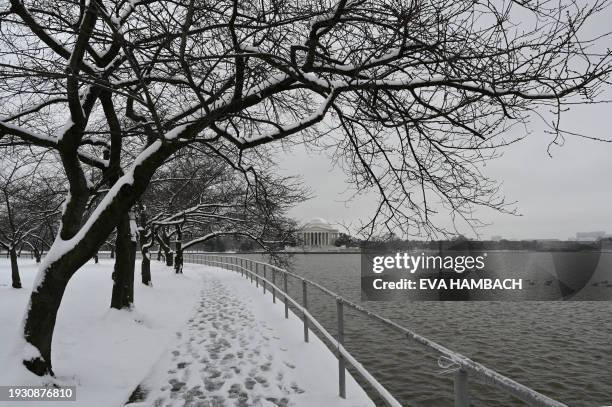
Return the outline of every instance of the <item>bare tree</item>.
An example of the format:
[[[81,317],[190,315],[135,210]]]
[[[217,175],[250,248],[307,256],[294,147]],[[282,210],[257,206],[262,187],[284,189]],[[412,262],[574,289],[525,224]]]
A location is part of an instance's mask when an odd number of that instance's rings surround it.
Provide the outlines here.
[[[0,162],[0,247],[6,249],[10,258],[12,278],[12,287],[21,289],[21,282],[17,258],[23,247],[27,246],[34,254],[38,263],[40,258],[40,253],[46,243],[45,238],[52,223],[59,213],[58,191],[36,175],[36,171],[39,166],[44,166],[42,160],[23,154],[15,149],[9,154],[1,154]]]
[[[171,240],[181,231],[177,228],[158,227],[154,221],[195,205],[209,192],[210,188],[231,180],[235,177],[232,168],[221,159],[205,155],[198,151],[187,148],[188,154],[181,153],[157,171],[156,175],[142,199],[140,207],[140,221],[141,234],[146,253],[156,241],[159,248],[159,258],[162,252],[167,266],[173,266],[175,253],[173,249]],[[143,254],[143,260],[141,272],[144,281],[150,281],[149,257],[145,259]]]
[[[0,92],[0,134],[3,146],[23,145],[56,151],[69,185],[57,238],[41,268],[24,323],[24,337],[32,348],[23,364],[38,375],[51,373],[51,343],[58,308],[69,279],[93,254],[117,225],[125,230],[129,225],[128,213],[146,189],[156,170],[186,146],[196,146],[245,172],[266,143],[291,142],[328,143],[359,190],[374,188],[380,195],[380,205],[370,225],[396,226],[409,231],[436,232],[429,199],[438,199],[456,215],[470,220],[474,205],[504,208],[494,185],[477,168],[493,148],[512,142],[501,136],[511,125],[525,124],[541,105],[552,109],[558,118],[566,102],[589,101],[609,74],[610,54],[598,50],[595,40],[582,35],[582,29],[606,4],[604,0],[547,2],[535,1],[411,0],[262,2],[214,1],[87,1],[11,0],[0,5]],[[101,173],[104,182],[91,186],[85,168]],[[89,211],[92,194],[104,195]],[[556,119],[551,130],[562,136]]]
[[[45,251],[51,247],[57,226],[57,218],[60,216],[53,216],[52,218],[48,217],[41,218],[37,227],[24,242],[24,244],[31,252],[35,259],[36,263],[40,263]],[[59,210],[56,214],[59,215]]]
[[[242,237],[252,240],[264,250],[290,239],[295,226],[285,215],[286,211],[296,203],[309,199],[308,191],[301,186],[298,178],[273,175],[266,167],[267,156],[259,165],[254,179],[234,170],[227,162],[218,158],[203,155],[196,151],[185,157],[178,158],[158,172],[144,196],[141,216],[140,233],[146,240],[145,249],[147,253],[156,235],[167,259],[173,260],[166,265],[173,266],[177,274],[182,272],[184,250],[222,236]],[[149,260],[143,253],[142,278],[145,285],[150,282]],[[174,239],[174,252],[169,242]]]
[[[295,222],[284,216],[283,206],[277,205],[273,208],[267,207],[248,194],[235,194],[223,194],[218,201],[205,203],[201,202],[194,206],[173,213],[167,216],[156,216],[150,223],[150,227],[154,229],[170,228],[176,230],[174,268],[177,273],[182,273],[183,263],[183,252],[192,247],[223,236],[242,237],[250,240],[267,252],[281,245],[295,241],[294,233],[296,228]],[[301,198],[306,195],[294,192],[293,196]],[[281,190],[285,192],[290,191],[286,183]],[[284,194],[282,200],[288,200],[289,194]],[[189,236],[189,240],[183,241],[185,234]],[[274,199],[268,194],[268,202]]]

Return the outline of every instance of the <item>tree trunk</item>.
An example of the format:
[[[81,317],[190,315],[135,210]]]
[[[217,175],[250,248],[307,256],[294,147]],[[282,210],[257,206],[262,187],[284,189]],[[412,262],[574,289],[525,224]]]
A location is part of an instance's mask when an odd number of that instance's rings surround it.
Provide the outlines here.
[[[147,232],[146,228],[147,220],[146,213],[141,205],[140,216],[139,222],[140,221],[139,238],[141,250],[142,259],[141,264],[141,274],[142,284],[149,286],[152,286],[150,264],[149,251],[150,247],[150,243],[147,238]]]
[[[68,279],[64,279],[60,270],[69,261],[63,258],[49,265],[45,271],[46,277],[38,286],[36,291],[32,292],[30,300],[30,309],[27,315],[24,331],[27,342],[38,350],[39,355],[29,355],[25,357],[23,363],[28,369],[37,375],[42,376],[48,374],[54,375],[51,366],[51,349],[52,337],[57,314],[63,294],[68,283]]]
[[[53,375],[51,363],[51,347],[57,314],[67,285],[70,279],[78,269],[88,261],[110,233],[114,227],[113,221],[116,217],[114,213],[94,225],[91,232],[85,236],[72,248],[55,256],[52,249],[47,255],[55,259],[39,270],[38,279],[31,294],[28,309],[23,326],[23,335],[28,344],[24,354],[23,363],[34,374],[41,376],[49,374]]]
[[[182,237],[182,232],[180,226],[177,226],[177,233],[175,251],[174,268],[176,274],[182,274],[183,264],[183,260]]]
[[[19,272],[18,264],[17,259],[17,254],[14,248],[9,249],[10,254],[10,258],[12,278],[12,287],[15,288],[22,288]]]
[[[111,201],[102,208],[86,229],[80,229],[83,213],[72,205],[66,205],[62,218],[62,228],[57,237],[70,242],[69,248],[62,246],[51,249],[47,255],[49,262],[42,262],[45,266],[40,270],[31,294],[23,327],[23,335],[27,344],[24,348],[23,363],[30,371],[39,376],[53,374],[51,363],[51,347],[56,318],[66,286],[73,274],[93,256],[117,225],[117,218],[121,222],[126,213],[145,190],[154,172],[178,147],[160,147],[159,154],[153,153],[146,159],[134,167],[132,181],[121,185]],[[77,238],[76,233],[83,230],[83,235]],[[134,250],[136,243],[133,241],[132,252],[135,257]],[[76,173],[81,170],[77,168]]]
[[[51,346],[57,313],[64,293],[69,280],[79,268],[89,260],[100,243],[96,238],[107,236],[111,230],[100,230],[99,233],[89,235],[81,240],[76,246],[59,256],[38,272],[39,280],[32,291],[28,308],[23,327],[24,338],[29,345],[24,355],[23,364],[33,373],[40,376],[53,373],[51,365]]]
[[[142,251],[141,273],[142,283],[148,286],[152,286],[150,266],[150,260],[148,256],[148,249],[146,249]]]
[[[183,266],[183,251],[181,247],[180,248],[181,243],[177,242],[176,252],[175,254],[174,263],[174,267],[176,274],[182,274]]]
[[[36,263],[39,264],[41,261],[41,252],[40,252],[37,250],[35,250],[34,253]]]
[[[126,213],[121,216],[117,229],[116,244],[115,242],[116,252],[116,257],[113,274],[113,286],[111,304],[111,308],[118,309],[131,309],[133,305],[134,289],[134,276],[136,252],[136,240],[134,235],[134,231],[131,226],[130,213]]]
[[[94,256],[94,260],[95,264],[98,264],[99,262],[99,256],[97,251]]]
[[[174,262],[174,253],[170,250],[165,250],[164,253],[166,264],[167,266],[172,267]]]
[[[165,230],[162,230],[162,232],[158,239],[159,245],[164,254],[164,258],[167,266],[172,268],[174,261],[174,254],[171,248],[171,244]]]

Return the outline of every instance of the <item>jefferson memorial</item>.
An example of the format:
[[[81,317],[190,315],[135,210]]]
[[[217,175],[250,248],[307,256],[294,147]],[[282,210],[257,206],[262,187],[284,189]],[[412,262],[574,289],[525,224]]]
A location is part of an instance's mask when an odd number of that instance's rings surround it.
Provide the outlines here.
[[[298,233],[298,235],[304,246],[333,246],[339,235],[339,231],[331,226],[327,221],[321,218],[314,218],[303,226]]]

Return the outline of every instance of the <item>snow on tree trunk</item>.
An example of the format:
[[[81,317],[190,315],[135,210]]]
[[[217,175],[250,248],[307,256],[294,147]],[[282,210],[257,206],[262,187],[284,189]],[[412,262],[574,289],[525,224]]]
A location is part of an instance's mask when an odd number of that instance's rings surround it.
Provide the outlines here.
[[[152,286],[150,266],[150,250],[151,242],[148,241],[147,231],[144,226],[147,222],[146,212],[142,209],[140,212],[140,221],[139,238],[141,250],[142,259],[141,264],[141,276],[142,284],[149,286]]]
[[[178,274],[182,274],[183,264],[183,259],[182,236],[182,232],[180,226],[177,226],[175,253],[174,265],[175,273]]]
[[[130,214],[125,213],[120,219],[117,229],[117,234],[115,247],[116,249],[116,256],[113,274],[113,286],[111,304],[111,308],[120,309],[131,309],[133,305],[134,291],[134,276],[136,253],[136,240],[131,225]]]
[[[38,350],[37,354],[24,356],[24,365],[35,374],[41,376],[53,373],[51,366],[51,343],[57,314],[68,280],[61,270],[70,263],[70,256],[64,256],[58,260],[48,265],[43,272],[47,276],[32,293],[30,300],[30,306],[24,325],[24,335],[28,343]]]
[[[49,374],[53,375],[51,363],[51,347],[56,319],[63,295],[70,278],[78,269],[90,259],[95,249],[102,241],[95,241],[95,237],[110,233],[111,227],[109,231],[104,230],[97,234],[84,237],[78,244],[66,250],[63,246],[67,243],[58,236],[54,244],[55,248],[51,249],[41,264],[37,279],[34,283],[23,327],[24,337],[28,344],[24,354],[23,364],[35,374],[41,376]]]
[[[14,248],[9,249],[10,257],[11,268],[12,278],[12,287],[15,288],[22,288],[19,272],[18,264],[17,259],[17,254]]]

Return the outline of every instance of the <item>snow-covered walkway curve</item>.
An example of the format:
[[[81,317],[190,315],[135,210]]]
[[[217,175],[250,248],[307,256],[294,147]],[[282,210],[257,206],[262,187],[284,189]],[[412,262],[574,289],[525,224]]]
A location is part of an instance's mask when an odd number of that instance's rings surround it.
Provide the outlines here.
[[[234,272],[203,266],[189,265],[197,269],[204,280],[197,306],[184,329],[176,333],[176,339],[168,351],[155,366],[148,378],[141,384],[133,397],[139,395],[141,400],[129,403],[130,407],[143,406],[373,406],[372,402],[352,378],[347,374],[347,400],[337,397],[337,359],[316,336],[311,334],[309,343],[303,343],[301,322],[293,313],[286,321],[282,301],[273,304],[270,294],[265,295],[247,280]]]

